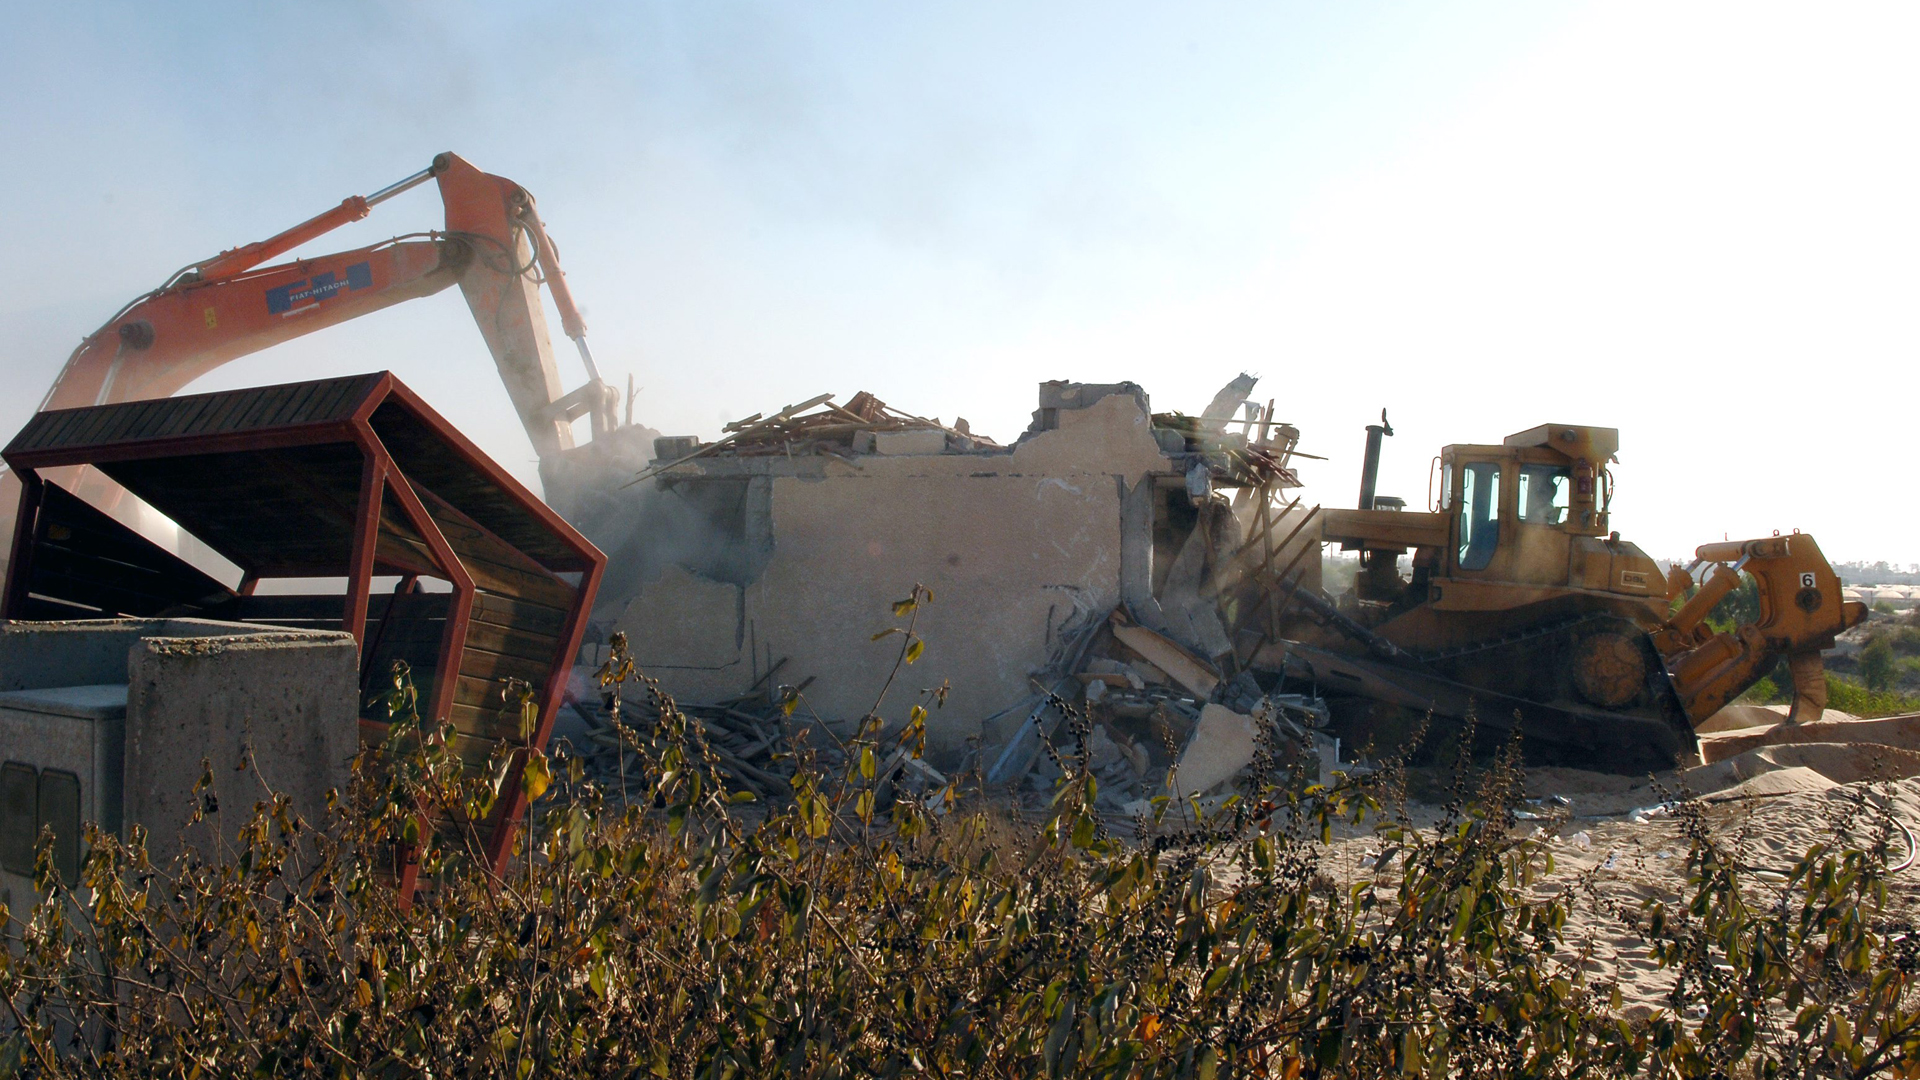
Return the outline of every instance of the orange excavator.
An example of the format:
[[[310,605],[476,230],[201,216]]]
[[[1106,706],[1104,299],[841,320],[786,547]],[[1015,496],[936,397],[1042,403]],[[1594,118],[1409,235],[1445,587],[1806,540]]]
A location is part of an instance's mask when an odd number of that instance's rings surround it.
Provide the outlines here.
[[[183,268],[154,290],[132,301],[77,347],[39,408],[44,410],[167,397],[224,363],[317,330],[459,284],[546,475],[563,453],[574,447],[573,421],[588,416],[594,439],[618,426],[619,393],[602,379],[586,341],[586,330],[530,193],[511,180],[482,172],[452,153],[441,153],[427,168],[366,196],[348,197],[337,206],[268,239],[233,249]],[[353,251],[262,266],[337,228],[368,217],[373,207],[428,181],[436,181],[445,207],[445,231],[406,234]],[[586,384],[564,393],[539,295],[543,283],[560,315],[563,331],[576,345],[586,372]],[[101,506],[117,502],[116,486],[98,474],[62,476],[63,485]],[[9,474],[0,477],[0,536],[11,535],[20,484]]]

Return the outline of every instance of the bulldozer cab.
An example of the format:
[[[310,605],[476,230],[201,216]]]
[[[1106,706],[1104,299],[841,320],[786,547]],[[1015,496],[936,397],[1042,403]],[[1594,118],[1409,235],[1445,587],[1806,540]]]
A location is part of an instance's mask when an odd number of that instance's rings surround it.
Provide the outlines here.
[[[1568,425],[1544,425],[1506,437],[1500,444],[1450,444],[1441,449],[1432,506],[1426,514],[1377,509],[1327,511],[1324,516],[1323,537],[1363,554],[1357,597],[1401,610],[1431,602],[1448,611],[1510,611],[1553,600],[1571,590],[1611,594],[1629,602],[1639,616],[1653,620],[1663,613],[1669,586],[1657,563],[1610,531],[1610,483],[1605,470],[1619,444],[1617,429]],[[1395,560],[1411,549],[1413,581],[1398,577]]]
[[[1444,553],[1445,576],[1540,585],[1567,585],[1575,537],[1604,536],[1608,529],[1604,465],[1618,445],[1615,429],[1547,425],[1506,438],[1501,445],[1453,444],[1441,449],[1439,511],[1448,517],[1451,542]]]

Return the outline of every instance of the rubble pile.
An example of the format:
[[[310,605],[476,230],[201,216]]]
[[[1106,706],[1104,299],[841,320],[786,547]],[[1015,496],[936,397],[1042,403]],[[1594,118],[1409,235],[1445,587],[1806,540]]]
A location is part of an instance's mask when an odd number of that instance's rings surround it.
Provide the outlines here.
[[[737,787],[750,790],[763,799],[790,796],[794,740],[804,737],[769,693],[762,692],[718,704],[677,704],[691,724],[697,724],[719,766]],[[589,777],[607,791],[623,791],[622,781],[644,775],[641,759],[633,750],[635,743],[649,740],[659,716],[651,705],[617,701],[609,694],[594,705],[576,701],[573,709],[586,726],[585,747],[576,746],[576,752],[587,761]],[[818,752],[830,762],[837,750],[827,746]]]
[[[733,790],[749,790],[763,801],[790,797],[797,764],[803,759],[830,772],[843,770],[850,760],[844,746],[830,735],[823,736],[817,719],[799,720],[782,705],[801,696],[812,681],[811,677],[795,686],[779,686],[714,704],[677,703],[673,706],[695,726]],[[652,746],[660,717],[657,704],[623,701],[605,692],[597,704],[575,702],[572,709],[586,727],[568,740],[576,755],[587,763],[587,778],[611,795],[628,792],[622,781],[639,779],[646,772],[636,747]],[[912,756],[905,746],[897,746],[883,755],[871,782],[879,807],[901,797],[922,798],[947,788],[950,779],[929,763]]]
[[[1248,671],[1225,679],[1215,666],[1161,634],[1135,623],[1120,607],[1082,630],[1077,644],[1058,661],[1058,674],[1051,682],[1035,681],[1035,693],[1014,711],[1020,721],[985,769],[988,786],[1026,785],[1047,792],[1062,771],[1061,753],[1081,754],[1098,783],[1098,801],[1109,810],[1137,815],[1154,796],[1203,797],[1223,792],[1244,772],[1299,763],[1323,776],[1339,765],[1336,741],[1324,733],[1330,718],[1325,702],[1314,696],[1271,693]]]

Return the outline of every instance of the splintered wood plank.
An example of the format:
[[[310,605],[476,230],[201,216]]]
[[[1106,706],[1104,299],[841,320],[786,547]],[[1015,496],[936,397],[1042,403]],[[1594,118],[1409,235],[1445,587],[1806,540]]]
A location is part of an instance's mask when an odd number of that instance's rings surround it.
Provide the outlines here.
[[[1204,663],[1173,641],[1143,626],[1121,622],[1117,616],[1113,621],[1112,630],[1115,638],[1163,671],[1178,684],[1203,700],[1209,698],[1220,681]]]

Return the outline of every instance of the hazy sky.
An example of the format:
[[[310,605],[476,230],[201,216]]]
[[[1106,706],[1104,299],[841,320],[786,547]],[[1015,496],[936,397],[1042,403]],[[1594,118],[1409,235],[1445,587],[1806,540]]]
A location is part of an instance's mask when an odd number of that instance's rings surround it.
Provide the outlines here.
[[[81,336],[174,269],[400,179],[449,149],[535,193],[609,374],[639,379],[638,418],[667,432],[710,435],[727,419],[857,389],[1010,441],[1024,426],[1040,379],[1142,382],[1158,408],[1195,411],[1242,368],[1304,433],[1310,500],[1352,504],[1363,425],[1385,405],[1394,421],[1380,489],[1422,505],[1436,449],[1558,421],[1621,428],[1615,525],[1658,557],[1707,541],[1798,528],[1815,533],[1831,558],[1920,562],[1913,442],[1920,272],[1920,6],[1657,3],[1242,4],[524,3],[91,3],[8,6],[0,50],[0,193],[10,257],[0,267],[0,429],[18,428]],[[391,368],[526,478],[533,457],[457,290],[450,290],[228,365],[199,390]],[[438,198],[426,186],[307,249],[317,254],[441,224]]]

